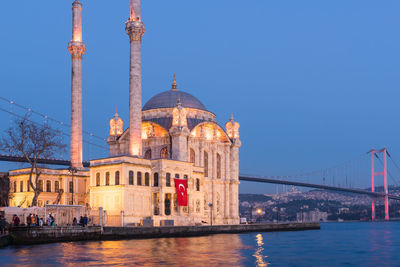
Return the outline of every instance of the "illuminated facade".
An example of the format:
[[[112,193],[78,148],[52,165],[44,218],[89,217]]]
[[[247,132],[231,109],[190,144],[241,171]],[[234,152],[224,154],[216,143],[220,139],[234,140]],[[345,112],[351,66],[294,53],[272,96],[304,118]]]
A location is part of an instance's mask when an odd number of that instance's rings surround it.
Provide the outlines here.
[[[235,130],[228,133],[217,123],[215,115],[207,110],[200,101],[188,93],[178,90],[175,78],[172,89],[154,96],[144,106],[142,110],[142,127],[141,132],[143,152],[140,157],[129,157],[129,128],[120,134],[115,134],[112,123],[108,142],[110,149],[110,158],[94,160],[90,164],[90,202],[92,207],[103,207],[107,212],[107,216],[117,218],[123,214],[125,224],[138,223],[143,217],[151,217],[158,226],[162,220],[174,220],[175,225],[201,224],[202,222],[211,223],[211,208],[214,224],[234,224],[239,222],[238,207],[238,180],[239,148],[241,144],[239,138],[239,124],[232,119],[226,125],[233,124]],[[188,207],[178,207],[174,178],[186,179],[188,184]]]
[[[129,127],[124,130],[124,123],[117,113],[109,120],[110,132],[107,140],[111,157],[90,161],[89,171],[81,169],[82,136],[82,111],[81,107],[82,77],[81,68],[82,56],[85,51],[82,41],[81,27],[75,27],[75,23],[81,23],[81,4],[75,0],[73,7],[74,17],[73,38],[69,47],[73,63],[72,92],[72,106],[71,163],[75,170],[46,170],[41,178],[44,188],[39,197],[40,204],[53,204],[57,199],[59,204],[83,204],[94,210],[103,209],[106,213],[108,225],[135,225],[145,218],[151,218],[155,225],[162,225],[165,220],[173,220],[175,225],[228,224],[239,224],[238,188],[239,184],[239,150],[241,143],[239,136],[239,124],[232,119],[226,123],[225,129],[219,125],[214,114],[208,110],[197,98],[186,92],[179,90],[174,76],[172,88],[153,97],[142,107],[141,94],[142,88],[141,75],[141,44],[145,30],[140,11],[140,0],[131,0],[131,15],[126,24],[126,31],[129,37],[130,46],[129,97]],[[26,197],[33,193],[17,191],[20,182],[23,189],[27,182],[28,170],[17,170],[9,174],[15,189],[13,205],[27,205]],[[188,206],[179,206],[174,178],[187,180]],[[74,174],[75,182],[71,182]]]

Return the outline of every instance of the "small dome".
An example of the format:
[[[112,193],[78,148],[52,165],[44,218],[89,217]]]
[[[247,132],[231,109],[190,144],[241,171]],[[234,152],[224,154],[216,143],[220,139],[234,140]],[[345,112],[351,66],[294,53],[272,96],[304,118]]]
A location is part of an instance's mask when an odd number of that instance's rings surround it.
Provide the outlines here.
[[[173,108],[177,106],[178,100],[180,97],[182,107],[188,108],[192,108],[207,111],[206,107],[195,97],[188,93],[182,91],[176,90],[171,90],[160,93],[151,98],[143,107],[143,111],[160,108]]]

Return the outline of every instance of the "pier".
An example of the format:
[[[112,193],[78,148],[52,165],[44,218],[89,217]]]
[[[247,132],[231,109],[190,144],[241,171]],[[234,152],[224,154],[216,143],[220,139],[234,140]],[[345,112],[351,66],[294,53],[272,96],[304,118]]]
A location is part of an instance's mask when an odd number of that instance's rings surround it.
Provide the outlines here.
[[[79,241],[119,240],[128,239],[160,238],[177,237],[186,237],[201,236],[217,234],[223,234],[257,232],[291,231],[320,230],[320,223],[272,223],[270,224],[254,224],[232,225],[198,226],[183,226],[161,227],[109,227],[93,226],[85,227],[75,226],[35,227],[18,227],[11,229],[9,237],[4,237],[5,241],[5,245],[30,245],[48,243]]]

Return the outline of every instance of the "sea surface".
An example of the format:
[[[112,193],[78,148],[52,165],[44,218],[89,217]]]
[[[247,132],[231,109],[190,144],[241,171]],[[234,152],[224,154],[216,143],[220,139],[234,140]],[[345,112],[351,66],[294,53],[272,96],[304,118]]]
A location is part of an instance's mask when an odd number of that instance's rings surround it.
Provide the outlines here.
[[[323,223],[320,230],[293,232],[284,232],[236,234],[222,234],[202,237],[180,238],[167,238],[117,241],[87,242],[75,242],[17,247],[10,247],[0,250],[0,266],[29,266],[48,265],[93,266],[102,265],[125,266],[322,266],[400,266],[400,222],[365,222],[363,223]]]

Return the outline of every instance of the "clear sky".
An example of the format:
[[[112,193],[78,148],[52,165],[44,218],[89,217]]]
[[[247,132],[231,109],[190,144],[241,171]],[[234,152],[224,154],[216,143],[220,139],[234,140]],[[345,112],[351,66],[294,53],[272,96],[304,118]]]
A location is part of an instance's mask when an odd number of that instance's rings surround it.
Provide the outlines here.
[[[177,73],[178,87],[196,96],[216,115],[220,124],[225,124],[232,112],[240,123],[242,142],[240,172],[263,175],[281,175],[306,172],[331,166],[362,154],[374,147],[387,146],[394,158],[400,160],[400,146],[399,107],[400,39],[398,32],[400,24],[400,2],[396,0],[377,1],[367,0],[302,0],[269,1],[265,0],[205,0],[199,1],[177,0],[142,1],[142,18],[147,30],[143,40],[143,103],[157,93],[170,89],[173,73]],[[69,122],[70,102],[70,56],[66,48],[71,36],[71,0],[21,0],[17,1],[2,1],[0,21],[1,38],[0,95],[65,122]],[[127,126],[128,120],[128,78],[129,42],[123,25],[129,15],[129,0],[83,0],[84,39],[88,50],[84,58],[84,129],[104,137],[108,135],[108,122],[117,107]],[[85,145],[85,159],[104,156],[108,153]],[[266,192],[267,187],[243,183],[241,192]],[[11,116],[0,111],[0,130],[9,128]],[[358,186],[369,186],[369,177],[359,177]],[[0,107],[18,112],[17,108],[2,101]],[[99,142],[88,136],[87,141]]]

